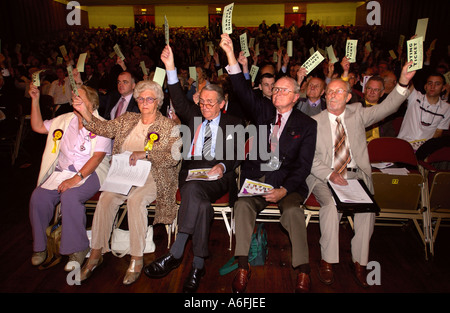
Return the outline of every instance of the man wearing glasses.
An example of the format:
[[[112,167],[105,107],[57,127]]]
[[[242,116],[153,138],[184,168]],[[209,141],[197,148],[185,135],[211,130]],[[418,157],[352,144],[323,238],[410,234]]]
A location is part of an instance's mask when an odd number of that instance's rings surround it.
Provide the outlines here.
[[[408,99],[408,104],[398,137],[411,143],[414,149],[416,150],[428,139],[441,137],[444,130],[449,130],[450,116],[450,107],[449,103],[444,101],[440,97],[445,85],[445,78],[441,73],[436,73],[429,76],[425,85],[425,95],[421,93],[411,86],[412,91]]]
[[[379,103],[381,98],[384,94],[384,81],[381,77],[377,76],[372,76],[367,80],[364,90],[364,101],[363,105],[367,107],[373,106]],[[382,129],[380,126],[381,122],[374,125],[372,125],[366,129],[366,137],[367,143],[374,139],[380,137]]]
[[[244,111],[251,115],[253,120],[260,130],[267,129],[265,133],[259,132],[259,144],[264,140],[268,142],[267,146],[271,151],[271,156],[269,160],[263,160],[261,150],[255,159],[250,158],[246,159],[241,166],[241,183],[247,178],[251,180],[263,182],[274,187],[265,196],[240,197],[234,207],[236,244],[235,255],[238,260],[238,269],[232,284],[232,292],[241,293],[245,292],[251,273],[248,257],[249,250],[257,216],[267,205],[277,203],[281,213],[280,223],[288,232],[292,247],[292,265],[298,274],[294,289],[297,292],[308,292],[310,288],[310,278],[309,255],[304,212],[301,206],[306,198],[308,191],[306,180],[310,172],[313,159],[316,139],[316,122],[311,118],[294,107],[299,98],[300,88],[295,79],[286,76],[277,80],[272,89],[271,99],[255,95],[245,80],[234,54],[233,43],[227,33],[222,35],[220,45],[226,54],[228,61],[227,70],[233,85],[233,89],[241,104]]]
[[[168,44],[160,55],[167,72],[169,93],[175,110],[182,123],[189,128],[189,132],[183,132],[184,139],[188,138],[188,144],[184,140],[183,149],[183,159],[179,177],[179,189],[181,197],[181,202],[178,215],[178,233],[176,239],[169,252],[144,268],[144,273],[151,278],[160,278],[165,276],[180,265],[183,259],[184,249],[188,238],[192,235],[192,241],[194,258],[191,270],[183,286],[183,292],[194,292],[198,289],[201,278],[205,273],[204,259],[208,256],[208,243],[210,227],[214,214],[211,204],[229,192],[231,198],[233,194],[237,194],[236,177],[235,170],[239,164],[238,157],[239,153],[236,139],[244,136],[234,127],[243,123],[240,119],[229,114],[222,114],[221,110],[225,104],[225,100],[222,89],[219,85],[209,84],[201,90],[199,98],[199,106],[189,101],[183,91],[178,79],[171,48]],[[186,181],[189,170],[210,168],[208,175],[212,179],[207,181],[199,180]],[[239,128],[243,131],[243,125]]]
[[[396,111],[408,95],[407,87],[415,72],[406,72],[410,62],[403,67],[399,81],[396,87],[382,103],[368,107],[363,107],[361,103],[347,104],[352,97],[350,84],[341,79],[333,79],[326,88],[326,95],[327,109],[313,117],[317,122],[317,139],[314,160],[310,175],[307,180],[309,189],[314,195],[320,205],[320,210],[319,214],[321,235],[320,241],[321,251],[321,258],[318,276],[323,283],[329,285],[334,282],[333,264],[339,263],[339,222],[342,215],[338,212],[331,192],[326,182],[330,182],[340,185],[348,185],[347,179],[362,179],[373,194],[373,187],[371,175],[371,167],[367,147],[365,132],[366,127],[370,126]],[[375,213],[359,213],[354,215],[354,235],[351,242],[352,261],[351,266],[357,282],[360,286],[367,287],[365,268],[368,262],[369,254],[369,242],[374,229]]]

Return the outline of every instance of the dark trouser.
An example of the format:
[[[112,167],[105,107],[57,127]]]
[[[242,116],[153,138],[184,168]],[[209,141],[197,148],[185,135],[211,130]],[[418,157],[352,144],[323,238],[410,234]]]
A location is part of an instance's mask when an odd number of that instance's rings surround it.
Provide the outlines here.
[[[301,205],[305,199],[296,192],[289,194],[279,201],[278,206],[281,213],[280,221],[283,227],[287,230],[292,246],[292,266],[295,268],[301,265],[309,263],[309,253],[307,240],[306,223],[303,207]],[[235,225],[235,231],[236,243],[235,256],[247,256],[250,248],[252,234],[254,230],[257,215],[269,204],[263,197],[257,196],[251,197],[242,197],[236,202],[234,207]]]
[[[222,196],[228,191],[229,183],[228,176],[215,181],[189,181],[183,184],[180,190],[181,198],[181,203],[178,215],[179,232],[182,233],[192,234],[193,250],[194,256],[203,257],[208,257],[208,244],[210,228],[214,215],[214,211],[211,203],[215,201]]]

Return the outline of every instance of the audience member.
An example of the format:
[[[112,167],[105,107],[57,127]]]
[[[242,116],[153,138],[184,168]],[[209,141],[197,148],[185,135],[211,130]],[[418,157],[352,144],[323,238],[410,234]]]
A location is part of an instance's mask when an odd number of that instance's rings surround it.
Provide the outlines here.
[[[56,70],[57,79],[52,82],[48,95],[50,95],[53,99],[54,106],[53,111],[55,117],[65,113],[72,112],[71,101],[72,103],[71,93],[72,91],[69,79],[66,75],[66,69],[60,65]]]
[[[33,236],[33,254],[31,260],[32,264],[36,266],[42,264],[47,258],[47,240],[46,229],[53,217],[56,204],[61,203],[62,230],[60,248],[60,254],[69,255],[69,261],[65,268],[66,272],[73,270],[71,262],[76,260],[81,266],[89,250],[89,242],[86,230],[86,211],[84,203],[97,193],[108,172],[111,148],[111,139],[99,136],[83,127],[81,115],[76,111],[60,115],[51,120],[42,120],[39,105],[40,90],[30,83],[30,95],[32,99],[31,114],[31,126],[34,131],[41,134],[48,134],[36,188],[31,195],[30,204],[30,219]],[[99,117],[97,110],[99,103],[98,96],[95,90],[81,85],[78,91],[81,99],[86,103],[88,111],[95,116]],[[65,179],[55,188],[41,186],[54,173],[62,172],[71,172],[70,178]]]
[[[166,276],[182,262],[186,243],[189,237],[192,236],[194,257],[192,267],[183,285],[183,292],[195,292],[198,288],[201,279],[205,274],[205,258],[209,255],[208,242],[211,222],[215,213],[211,204],[228,192],[236,195],[236,176],[235,169],[239,165],[238,160],[237,139],[240,135],[233,126],[242,125],[241,120],[228,114],[222,114],[221,111],[225,104],[222,88],[214,83],[201,88],[198,106],[188,101],[178,80],[172,49],[168,44],[161,53],[161,59],[165,65],[168,78],[168,86],[174,107],[180,120],[189,127],[188,143],[183,150],[184,156],[179,177],[179,187],[181,198],[181,202],[178,215],[178,233],[175,241],[168,253],[160,257],[145,267],[145,273],[152,278],[158,278]],[[192,180],[186,181],[190,170],[209,169],[208,176],[216,178],[207,181],[199,180]]]
[[[296,106],[297,110],[298,109],[307,115],[310,116],[316,115],[326,108],[326,103],[322,96],[323,96],[326,85],[324,80],[318,77],[312,77],[307,81],[306,94],[306,98],[300,98]],[[305,77],[306,71],[303,67],[298,71],[300,72],[299,76]]]
[[[253,180],[261,181],[271,185],[273,189],[266,196],[245,197],[239,198],[234,207],[236,238],[235,256],[238,257],[238,270],[232,284],[233,292],[241,293],[245,291],[252,271],[248,262],[248,254],[257,216],[269,203],[277,203],[282,214],[280,221],[283,226],[288,232],[292,245],[292,265],[297,271],[296,292],[308,292],[310,288],[310,270],[305,218],[301,205],[306,198],[308,191],[305,181],[310,172],[314,153],[316,134],[316,126],[313,120],[294,108],[299,96],[299,87],[294,78],[282,77],[276,81],[272,90],[272,101],[265,97],[259,97],[255,95],[245,81],[234,54],[233,43],[228,34],[223,34],[220,45],[227,55],[228,63],[228,70],[235,91],[245,111],[252,115],[256,125],[273,126],[270,138],[270,145],[273,149],[272,167],[264,163],[259,153],[256,161],[249,162],[245,161],[241,168],[241,183],[247,178]],[[274,163],[278,160],[278,166]]]
[[[157,199],[154,223],[172,224],[177,214],[176,194],[179,157],[171,154],[176,152],[174,144],[180,138],[174,122],[161,115],[159,109],[164,97],[161,87],[157,83],[150,81],[140,81],[132,93],[138,104],[140,113],[128,112],[114,120],[104,121],[98,119],[87,110],[85,102],[79,97],[75,98],[74,107],[86,119],[85,127],[90,130],[100,135],[114,139],[113,155],[130,151],[129,162],[130,166],[136,166],[138,160],[151,161],[151,170],[144,185],[139,187],[133,186],[127,195],[114,192],[102,191],[95,211],[92,228],[91,254],[88,261],[81,271],[81,281],[87,279],[95,268],[103,262],[102,254],[109,252],[109,242],[115,217],[123,202],[127,201],[131,261],[123,281],[125,285],[133,284],[139,277],[143,266],[143,253],[145,247],[148,223],[147,206]]]
[[[364,91],[364,99],[363,106],[368,107],[376,105],[379,103],[381,98],[384,94],[384,80],[379,76],[372,76],[367,80]],[[380,122],[369,126],[366,130],[366,137],[367,143],[376,138],[382,137],[382,128],[381,124],[384,122]]]
[[[136,85],[135,79],[131,73],[127,71],[125,71],[118,75],[117,82],[117,91],[110,93],[106,96],[105,110],[103,114],[103,117],[108,120],[114,119],[120,116],[126,112],[132,112],[139,113],[139,108],[137,103],[133,95],[133,91]]]
[[[319,215],[321,236],[320,240],[321,258],[319,269],[319,278],[323,283],[328,285],[334,283],[333,263],[339,263],[339,224],[342,214],[338,210],[327,182],[339,185],[348,185],[347,179],[362,179],[373,194],[373,188],[371,176],[372,171],[367,150],[367,145],[364,134],[366,127],[381,120],[385,117],[395,112],[407,96],[408,92],[406,87],[413,76],[415,72],[407,73],[407,68],[412,63],[407,63],[403,68],[399,83],[395,89],[383,103],[369,107],[363,107],[361,103],[347,104],[351,98],[351,90],[349,84],[341,79],[332,80],[328,85],[326,91],[327,110],[322,111],[319,115],[314,116],[318,126],[317,143],[311,173],[307,180],[309,189],[314,195],[320,205]],[[367,274],[365,268],[369,259],[369,244],[373,231],[375,219],[375,213],[356,213],[354,217],[354,235],[351,242],[352,266],[354,275],[360,285],[364,287],[368,286],[366,280]],[[328,153],[333,150],[333,154]]]
[[[408,102],[406,111],[398,137],[407,141],[413,146],[416,151],[423,143],[432,138],[436,138],[442,136],[444,130],[448,130],[450,121],[450,104],[442,100],[440,96],[445,84],[445,79],[443,74],[435,73],[428,76],[425,86],[425,94],[421,93],[412,86],[410,87],[411,92],[408,98]]]

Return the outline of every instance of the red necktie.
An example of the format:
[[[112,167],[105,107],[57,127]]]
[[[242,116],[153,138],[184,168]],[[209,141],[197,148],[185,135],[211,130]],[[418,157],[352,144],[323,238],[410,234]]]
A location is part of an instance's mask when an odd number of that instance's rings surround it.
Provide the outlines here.
[[[277,121],[274,126],[272,130],[270,145],[271,145],[271,150],[272,152],[275,151],[278,143],[278,133],[281,126],[281,121],[282,115],[278,113],[278,117]]]

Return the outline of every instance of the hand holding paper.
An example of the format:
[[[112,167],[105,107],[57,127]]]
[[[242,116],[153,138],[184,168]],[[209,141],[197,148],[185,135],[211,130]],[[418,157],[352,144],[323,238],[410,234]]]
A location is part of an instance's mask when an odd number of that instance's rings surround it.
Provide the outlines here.
[[[222,27],[223,33],[230,34],[232,33],[232,14],[234,6],[234,3],[232,3],[224,7],[222,22]]]
[[[358,40],[352,40],[348,39],[346,45],[346,56],[349,60],[350,63],[355,63],[356,61],[357,48],[357,44]]]
[[[324,60],[324,58],[322,54],[318,51],[317,51],[309,58],[308,58],[302,66],[303,67],[306,69],[307,73],[308,74]]]

